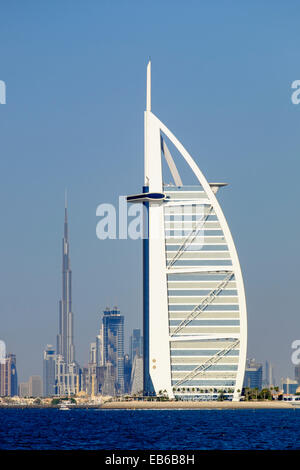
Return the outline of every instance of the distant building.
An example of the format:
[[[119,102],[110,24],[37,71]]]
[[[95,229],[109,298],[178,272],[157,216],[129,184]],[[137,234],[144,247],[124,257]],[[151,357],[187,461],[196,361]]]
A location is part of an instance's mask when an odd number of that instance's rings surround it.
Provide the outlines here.
[[[80,390],[86,393],[88,393],[89,383],[89,370],[86,366],[82,368],[81,384],[81,388]]]
[[[16,358],[15,354],[9,354],[0,362],[0,396],[14,396],[18,395],[18,381],[17,377]]]
[[[138,355],[135,355],[133,364],[132,368],[131,381],[131,394],[134,395],[139,393],[143,393],[143,358]]]
[[[52,397],[55,393],[55,362],[56,358],[55,353],[55,349],[52,345],[48,345],[44,351],[43,356],[43,395],[46,397]]]
[[[74,363],[67,364],[64,359],[61,355],[56,355],[56,363],[55,376],[56,380],[55,389],[55,395],[61,396],[74,395],[80,391],[80,371],[78,365]]]
[[[96,360],[97,366],[103,366],[104,362],[103,340],[103,324],[102,322],[100,329],[99,335],[96,336]]]
[[[282,385],[283,393],[286,394],[295,394],[299,385],[297,381],[297,380],[290,379],[288,376],[287,378],[283,380]]]
[[[29,397],[29,386],[28,382],[23,382],[19,384],[18,389],[18,393],[19,397]]]
[[[124,391],[126,394],[130,393],[131,389],[131,378],[132,364],[130,360],[130,358],[128,354],[125,354],[124,359]]]
[[[96,342],[91,342],[93,343],[90,343],[89,361],[89,363],[94,364],[96,364]]]
[[[246,367],[245,371],[244,382],[243,387],[251,388],[255,388],[262,389],[262,376],[263,368],[261,363],[256,363],[255,359],[247,359]]]
[[[40,376],[36,375],[29,377],[28,386],[28,395],[31,397],[41,397],[43,394],[42,379]]]
[[[137,353],[140,357],[141,356],[143,355],[142,350],[142,343],[143,343],[140,329],[133,329],[133,333],[130,337],[130,358],[132,365],[134,360],[134,357]]]
[[[117,394],[124,394],[124,316],[120,314],[120,310],[115,307],[112,309],[107,308],[104,310],[103,321],[103,341],[104,365],[111,364],[115,374],[115,389]]]
[[[103,395],[115,396],[117,392],[116,387],[116,369],[111,362],[106,362],[105,366],[103,366],[103,385],[101,391]]]
[[[268,361],[266,361],[265,364],[265,372],[264,381],[263,385],[268,388],[276,386],[275,385],[274,368],[272,364]]]
[[[299,385],[300,383],[300,366],[296,366],[294,370],[295,374],[295,379],[298,383]]]

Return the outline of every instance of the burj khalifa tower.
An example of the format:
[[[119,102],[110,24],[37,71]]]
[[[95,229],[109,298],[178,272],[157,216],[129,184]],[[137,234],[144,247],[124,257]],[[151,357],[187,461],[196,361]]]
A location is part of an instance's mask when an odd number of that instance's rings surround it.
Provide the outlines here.
[[[69,240],[68,235],[68,223],[67,202],[67,198],[65,198],[65,207],[64,230],[64,236],[62,240],[62,298],[59,303],[59,332],[57,336],[57,354],[61,355],[64,362],[67,366],[75,362],[75,352],[73,330],[72,296],[72,272],[70,266]]]

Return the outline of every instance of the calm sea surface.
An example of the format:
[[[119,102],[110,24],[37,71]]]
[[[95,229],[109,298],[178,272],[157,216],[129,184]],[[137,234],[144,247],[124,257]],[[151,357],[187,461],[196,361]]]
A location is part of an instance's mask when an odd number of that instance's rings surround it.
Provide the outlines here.
[[[159,450],[252,449],[272,449],[281,450],[300,449],[300,409],[290,410],[110,410],[76,409],[65,411],[54,409],[0,409],[0,449],[29,449],[36,450],[59,449],[70,449],[141,450],[146,449]]]

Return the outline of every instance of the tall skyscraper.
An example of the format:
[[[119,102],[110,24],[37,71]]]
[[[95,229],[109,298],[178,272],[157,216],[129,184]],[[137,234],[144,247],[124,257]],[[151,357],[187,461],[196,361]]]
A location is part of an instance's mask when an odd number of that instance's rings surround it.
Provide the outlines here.
[[[64,234],[62,242],[62,298],[59,303],[59,332],[57,336],[57,354],[62,356],[66,364],[74,363],[75,359],[75,353],[73,333],[73,324],[72,301],[72,273],[70,265],[69,240],[68,229],[67,200],[65,203]]]
[[[166,390],[170,398],[177,396],[183,399],[200,399],[204,395],[209,396],[209,389],[226,391],[229,399],[239,400],[244,377],[247,340],[247,324],[246,303],[242,275],[236,249],[227,223],[216,196],[217,191],[227,183],[208,183],[194,160],[175,136],[151,111],[151,62],[147,68],[147,101],[145,115],[145,155],[144,160],[145,174],[143,192],[126,198],[129,203],[144,203],[147,225],[147,232],[143,241],[144,337],[144,394],[156,394],[161,390]],[[184,185],[168,146],[172,147],[179,158],[183,158],[192,178]],[[162,159],[169,168],[169,175],[174,181],[170,184],[164,184]],[[190,185],[196,179],[196,185]]]
[[[69,239],[68,226],[67,200],[65,200],[64,233],[62,244],[62,297],[59,303],[59,332],[57,336],[57,348],[55,374],[56,380],[55,390],[57,395],[70,395],[79,392],[79,367],[75,360],[75,352],[73,332],[72,292],[72,272],[70,266]]]
[[[120,310],[115,307],[112,309],[106,308],[103,317],[103,342],[104,360],[104,364],[112,367],[115,372],[115,383],[116,393],[120,394],[124,393],[124,316],[120,314]]]
[[[48,345],[44,351],[43,356],[43,393],[45,397],[49,397],[55,395],[55,359],[56,361],[55,350],[52,345]]]
[[[16,359],[16,355],[10,353],[6,355],[6,357],[1,359],[0,366],[0,396],[13,396],[18,395],[18,381],[17,376]]]
[[[100,327],[99,335],[96,336],[96,362],[98,367],[101,366],[103,366],[104,362],[104,358],[103,341],[103,322]]]

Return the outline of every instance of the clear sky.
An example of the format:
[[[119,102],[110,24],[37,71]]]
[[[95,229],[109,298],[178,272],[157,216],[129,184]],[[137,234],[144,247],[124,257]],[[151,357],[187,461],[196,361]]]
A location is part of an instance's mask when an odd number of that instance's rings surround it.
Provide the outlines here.
[[[244,276],[248,308],[248,357],[274,362],[276,379],[293,374],[291,342],[300,338],[299,284],[299,205],[300,107],[291,103],[291,83],[300,78],[300,2],[262,1],[95,0],[1,1],[0,79],[5,81],[7,88],[6,105],[0,105],[0,209],[1,213],[0,252],[0,338],[6,342],[8,351],[16,353],[20,380],[27,380],[29,375],[42,374],[42,350],[47,343],[55,344],[58,327],[58,301],[61,295],[61,239],[63,234],[64,192],[68,188],[76,357],[83,366],[88,360],[89,343],[95,339],[100,323],[100,314],[105,307],[117,305],[125,316],[127,337],[132,328],[142,327],[142,279],[141,242],[127,240],[101,241],[96,238],[96,207],[103,202],[117,203],[118,196],[139,192],[143,181],[143,113],[145,106],[146,63],[150,55],[152,60],[152,110],[178,137],[195,159],[209,181],[227,181],[230,185],[220,192],[219,199],[235,240]]]

